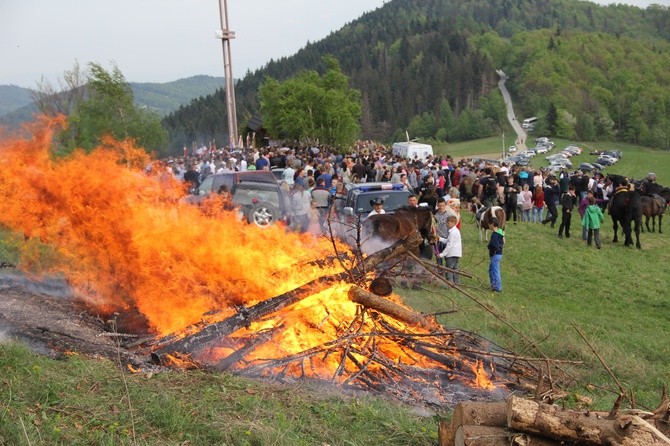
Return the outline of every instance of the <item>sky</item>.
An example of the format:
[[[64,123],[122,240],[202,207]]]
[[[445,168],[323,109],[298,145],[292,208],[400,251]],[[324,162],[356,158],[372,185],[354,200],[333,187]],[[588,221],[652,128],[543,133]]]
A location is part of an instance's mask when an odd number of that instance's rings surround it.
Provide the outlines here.
[[[222,42],[214,36],[220,28],[219,0],[45,0],[0,0],[0,85],[11,84],[35,89],[42,78],[57,86],[65,71],[73,68],[77,61],[82,68],[94,61],[110,71],[114,62],[129,82],[168,82],[200,74],[223,76]],[[236,34],[231,43],[233,77],[238,78],[265,65],[270,60],[292,55],[309,42],[318,41],[369,11],[379,8],[390,0],[228,0],[228,28]],[[670,0],[626,0],[620,2],[645,7],[652,3],[670,6]],[[608,0],[598,0],[597,3],[606,4]]]

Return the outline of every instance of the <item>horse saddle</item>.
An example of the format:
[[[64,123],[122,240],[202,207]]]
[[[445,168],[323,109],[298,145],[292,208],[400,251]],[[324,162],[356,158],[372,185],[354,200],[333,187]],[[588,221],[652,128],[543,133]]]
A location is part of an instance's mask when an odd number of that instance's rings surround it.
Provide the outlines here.
[[[652,194],[651,196],[652,198],[657,204],[661,209],[665,209],[667,203],[664,197],[663,197],[658,194]]]

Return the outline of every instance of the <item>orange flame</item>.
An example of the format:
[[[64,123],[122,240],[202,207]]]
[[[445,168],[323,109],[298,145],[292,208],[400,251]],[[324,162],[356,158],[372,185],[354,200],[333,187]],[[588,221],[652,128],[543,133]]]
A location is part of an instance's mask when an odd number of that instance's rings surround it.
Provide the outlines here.
[[[208,311],[257,302],[293,288],[328,272],[317,268],[295,272],[295,265],[325,256],[329,245],[310,236],[288,233],[280,226],[265,229],[239,224],[236,212],[219,211],[205,215],[196,207],[178,202],[185,188],[166,173],[147,177],[143,170],[150,158],[130,141],[117,142],[108,140],[89,154],[78,151],[65,159],[51,159],[50,147],[54,134],[64,123],[62,119],[42,119],[26,128],[33,134],[31,139],[1,139],[0,144],[0,191],[5,198],[0,205],[0,223],[26,236],[21,266],[27,269],[42,268],[43,272],[59,272],[65,274],[73,285],[98,305],[107,305],[112,309],[136,308],[145,316],[150,326],[160,335],[177,331],[197,321]],[[53,247],[57,254],[49,262],[30,239],[37,239]]]
[[[495,389],[496,387],[489,377],[488,377],[482,361],[478,360],[470,366],[475,374],[474,385],[476,387],[484,389],[491,390]]]
[[[61,273],[90,302],[109,311],[138,311],[155,334],[185,336],[200,322],[211,323],[236,313],[236,306],[249,306],[294,289],[320,277],[343,272],[342,265],[326,266],[312,262],[333,254],[331,241],[289,232],[279,225],[264,229],[241,223],[235,211],[226,211],[217,197],[198,207],[180,202],[186,188],[157,166],[148,175],[144,168],[152,160],[131,141],[104,140],[103,144],[88,154],[80,150],[65,158],[53,159],[50,149],[54,135],[65,123],[63,118],[41,118],[24,129],[32,135],[31,139],[0,137],[0,191],[6,199],[0,200],[0,224],[24,235],[20,266],[26,270]],[[436,362],[409,350],[388,336],[369,336],[378,328],[369,316],[360,318],[359,306],[347,298],[348,284],[341,281],[298,302],[226,337],[226,341],[197,354],[196,362],[204,358],[216,364],[266,335],[267,339],[252,348],[246,360],[260,366],[274,359],[305,354],[306,361],[289,364],[282,372],[296,376],[314,374],[340,382],[346,374],[364,370],[373,374],[381,365],[369,359],[377,352],[393,366],[436,367]],[[359,340],[356,348],[346,349],[350,361],[343,361],[344,354],[323,354],[308,356],[304,352],[327,351],[333,340],[354,337]],[[476,387],[494,389],[480,361],[472,366]],[[188,368],[196,365],[190,356],[171,355],[167,358],[173,365]],[[391,329],[406,333],[428,333],[397,321],[390,321]],[[46,245],[57,255],[49,255]]]

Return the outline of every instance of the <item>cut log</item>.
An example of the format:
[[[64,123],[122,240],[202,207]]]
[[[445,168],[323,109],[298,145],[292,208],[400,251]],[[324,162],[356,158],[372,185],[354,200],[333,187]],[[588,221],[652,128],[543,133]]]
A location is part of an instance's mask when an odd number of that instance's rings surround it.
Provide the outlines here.
[[[511,444],[509,439],[507,430],[505,428],[486,426],[459,426],[456,431],[454,445],[457,446],[508,446]]]
[[[504,402],[462,402],[457,404],[452,415],[451,426],[449,430],[449,436],[445,445],[454,445],[456,432],[460,426],[465,425],[477,426],[481,425],[493,427],[503,428],[507,426],[507,404]]]
[[[466,425],[481,425],[493,427],[507,427],[507,403],[503,401],[499,402],[462,402],[456,405],[452,418],[452,427],[456,430],[459,426]]]
[[[509,431],[506,428],[485,426],[471,426],[465,425],[458,428],[455,435],[454,446],[553,446],[557,446],[561,444],[560,442],[528,434]]]
[[[352,286],[348,292],[348,296],[351,301],[376,310],[395,319],[415,326],[419,326],[431,330],[439,330],[440,328],[437,324],[424,316],[401,306],[389,300],[371,293],[357,286]]]
[[[611,420],[589,413],[575,411],[559,410],[556,406],[539,403],[514,396],[508,398],[508,427],[513,430],[540,435],[558,440],[574,442],[585,445],[605,445],[616,444],[624,446],[654,446],[659,445],[670,446],[670,441],[659,432],[651,429],[648,423],[641,423],[639,417],[634,417],[623,415],[615,420]]]
[[[453,446],[453,440],[455,436],[451,430],[451,423],[447,421],[440,421],[438,428],[438,446]]]

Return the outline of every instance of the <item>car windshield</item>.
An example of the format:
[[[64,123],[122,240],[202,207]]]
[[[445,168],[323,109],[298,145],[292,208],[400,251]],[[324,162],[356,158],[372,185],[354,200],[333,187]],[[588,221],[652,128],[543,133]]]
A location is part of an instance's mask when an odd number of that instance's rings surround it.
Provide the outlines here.
[[[280,199],[278,190],[247,189],[249,188],[238,187],[234,192],[232,199],[233,203],[243,206],[249,206],[261,203],[268,203],[275,207],[280,208]]]
[[[380,198],[385,201],[383,207],[386,212],[393,211],[406,204],[408,199],[409,193],[408,191],[403,191],[392,193],[384,193],[384,191],[377,191],[373,193],[364,193],[359,195],[356,199],[354,207],[354,212],[357,214],[362,214],[372,212],[372,206],[369,201]]]

